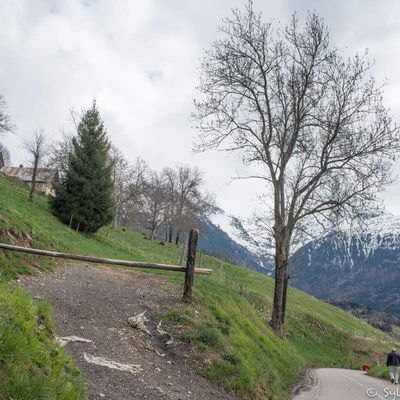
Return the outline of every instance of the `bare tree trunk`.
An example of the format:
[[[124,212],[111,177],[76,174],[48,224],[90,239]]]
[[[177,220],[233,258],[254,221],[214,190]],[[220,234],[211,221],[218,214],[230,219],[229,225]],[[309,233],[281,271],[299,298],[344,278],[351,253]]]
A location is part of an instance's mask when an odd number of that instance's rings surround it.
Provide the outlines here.
[[[285,300],[286,296],[285,289],[285,284],[287,284],[287,277],[288,255],[286,242],[287,238],[278,237],[280,238],[276,240],[275,261],[275,283],[273,305],[272,314],[270,324],[274,331],[279,334],[283,334],[283,330],[285,307]]]
[[[155,236],[156,228],[154,227],[152,227],[151,230],[150,240],[154,240]]]
[[[117,213],[115,209],[112,223],[112,229],[115,229],[117,225]]]
[[[176,234],[175,243],[177,246],[179,243],[180,235],[180,231],[178,230]]]
[[[173,229],[170,225],[168,228],[168,242],[171,243],[172,243],[173,235]]]
[[[31,187],[29,195],[29,201],[32,202],[33,202],[33,198],[36,184],[36,180],[37,172],[38,167],[39,157],[35,155],[34,162],[33,174],[32,175]]]
[[[291,276],[287,273],[285,274],[284,283],[283,301],[282,320],[283,324],[285,321],[286,310],[287,298],[287,294],[288,284],[290,277]]]

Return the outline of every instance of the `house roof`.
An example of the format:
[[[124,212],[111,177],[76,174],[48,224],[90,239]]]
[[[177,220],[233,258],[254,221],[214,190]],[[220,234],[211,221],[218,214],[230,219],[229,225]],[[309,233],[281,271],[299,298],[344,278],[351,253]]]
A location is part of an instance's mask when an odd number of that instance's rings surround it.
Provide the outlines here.
[[[32,181],[33,168],[18,167],[10,167],[4,166],[6,167],[0,168],[0,174],[3,174],[7,176],[19,178],[23,181],[28,182]],[[36,182],[52,183],[54,179],[58,177],[58,173],[56,169],[42,168],[38,168],[36,178]]]

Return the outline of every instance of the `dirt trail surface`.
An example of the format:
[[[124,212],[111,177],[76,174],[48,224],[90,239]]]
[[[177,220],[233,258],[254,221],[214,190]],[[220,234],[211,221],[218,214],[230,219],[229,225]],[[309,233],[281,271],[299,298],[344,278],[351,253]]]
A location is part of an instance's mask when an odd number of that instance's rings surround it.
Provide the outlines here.
[[[364,372],[360,371],[340,369],[318,369],[314,371],[316,385],[309,390],[302,393],[292,400],[357,400],[378,399],[400,400],[400,391],[399,386],[392,385],[387,381],[367,376]]]
[[[212,399],[234,399],[234,397],[195,373],[190,357],[190,348],[184,343],[179,342],[175,339],[172,345],[167,346],[163,337],[158,333],[156,316],[161,314],[180,301],[180,288],[173,285],[160,276],[143,273],[139,271],[99,266],[68,265],[57,269],[53,273],[21,278],[22,285],[36,297],[48,300],[54,308],[58,336],[77,336],[93,342],[73,342],[66,345],[67,351],[71,354],[86,377],[88,383],[89,399],[127,400],[132,399],[164,400],[193,399],[199,400]],[[135,374],[110,368],[88,362],[95,357],[102,357],[108,361],[132,365],[140,365],[140,371]],[[152,336],[146,335],[129,326],[127,319],[145,311],[149,321],[145,323]]]

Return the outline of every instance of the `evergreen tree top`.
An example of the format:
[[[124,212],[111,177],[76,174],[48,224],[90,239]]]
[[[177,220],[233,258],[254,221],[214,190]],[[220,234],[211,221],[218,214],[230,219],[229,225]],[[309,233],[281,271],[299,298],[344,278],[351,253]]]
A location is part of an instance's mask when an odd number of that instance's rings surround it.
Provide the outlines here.
[[[112,196],[113,184],[108,156],[110,145],[104,125],[94,100],[91,108],[84,112],[77,127],[77,135],[73,140],[73,151],[70,155],[66,174],[56,191],[56,195],[52,205],[54,213],[65,223],[70,223],[78,229],[87,232],[95,232],[101,227],[111,222],[113,211],[113,205]]]

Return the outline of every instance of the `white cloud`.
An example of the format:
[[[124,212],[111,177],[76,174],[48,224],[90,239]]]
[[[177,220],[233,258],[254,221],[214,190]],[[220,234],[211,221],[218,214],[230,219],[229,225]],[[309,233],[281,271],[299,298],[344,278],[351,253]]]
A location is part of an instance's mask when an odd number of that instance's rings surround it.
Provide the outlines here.
[[[241,215],[249,215],[256,205],[256,194],[262,190],[260,183],[245,181],[229,183],[236,169],[243,170],[239,156],[216,153],[194,155],[191,150],[194,133],[189,117],[192,110],[192,100],[198,77],[197,69],[203,48],[208,47],[217,34],[217,25],[233,6],[242,6],[243,1],[147,0],[136,1],[122,0],[79,1],[75,0],[16,0],[12,2],[0,0],[0,91],[8,101],[10,113],[18,129],[18,135],[6,139],[15,163],[25,162],[21,142],[37,128],[42,127],[54,137],[58,136],[60,128],[68,123],[70,109],[84,110],[95,97],[112,140],[132,159],[140,155],[156,168],[177,163],[193,163],[205,171],[209,189],[216,192],[219,204],[229,212]],[[295,8],[302,14],[307,9],[314,9],[325,17],[332,30],[333,41],[350,52],[369,47],[371,56],[377,58],[376,73],[379,79],[387,77],[391,84],[387,91],[387,100],[396,116],[400,114],[397,97],[400,87],[399,69],[400,51],[397,45],[400,35],[399,19],[400,5],[394,0],[387,1],[383,4],[374,0],[339,2],[310,0],[302,1],[289,0],[280,2],[257,0],[256,6],[262,7],[266,18],[286,19]],[[390,189],[385,195],[390,210],[400,213],[397,203],[400,184]]]

